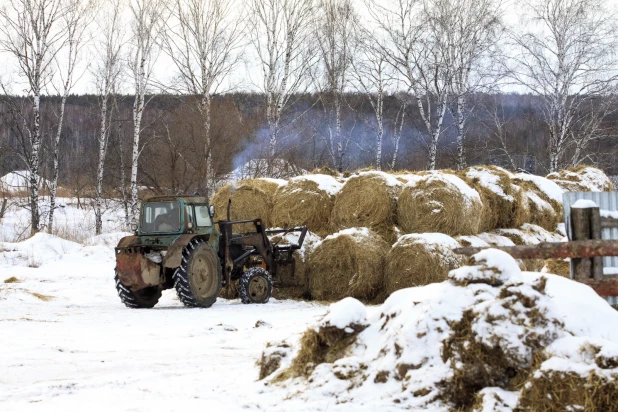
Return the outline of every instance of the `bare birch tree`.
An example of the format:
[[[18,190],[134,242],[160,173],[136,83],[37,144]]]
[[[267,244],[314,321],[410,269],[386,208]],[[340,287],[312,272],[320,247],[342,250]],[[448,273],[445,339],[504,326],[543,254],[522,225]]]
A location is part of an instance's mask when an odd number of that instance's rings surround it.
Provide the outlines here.
[[[496,50],[503,31],[501,21],[502,7],[501,0],[430,0],[429,15],[429,22],[434,26],[434,30],[445,37],[445,52],[447,56],[447,60],[452,72],[452,89],[455,120],[457,127],[457,167],[460,171],[466,167],[466,158],[464,150],[467,122],[471,112],[468,102],[471,95],[480,91],[494,90],[500,78],[500,71],[496,69]]]
[[[25,81],[25,92],[31,101],[32,107],[32,121],[23,118],[29,139],[29,149],[24,155],[29,171],[29,188],[30,194],[29,205],[31,212],[31,234],[38,233],[40,226],[39,193],[38,183],[39,166],[41,154],[41,96],[50,82],[52,74],[52,66],[59,48],[64,40],[65,32],[58,28],[65,12],[65,6],[62,0],[9,0],[0,9],[0,50],[5,51],[18,62],[19,77]]]
[[[549,170],[556,171],[568,161],[565,157],[570,146],[574,144],[581,148],[583,143],[592,141],[600,136],[600,125],[609,111],[596,109],[597,104],[614,94],[617,76],[618,62],[615,52],[618,34],[615,11],[603,0],[533,0],[526,3],[529,14],[521,23],[519,31],[514,31],[511,36],[518,53],[513,57],[515,66],[511,72],[513,79],[541,98],[541,108],[549,133]],[[576,154],[572,160],[576,164],[582,154]],[[576,148],[576,153],[582,153]]]
[[[131,186],[131,222],[136,224],[139,215],[138,182],[137,178],[140,149],[140,138],[142,131],[142,123],[143,113],[147,103],[146,95],[151,85],[153,70],[159,51],[159,41],[163,32],[165,5],[164,0],[131,0],[130,5],[131,15],[130,26],[132,31],[131,48],[129,53],[128,66],[132,76],[135,94],[133,109],[133,138],[130,182]]]
[[[400,0],[396,2],[385,4],[377,0],[365,0],[374,22],[382,32],[386,39],[381,45],[389,62],[397,72],[410,93],[414,95],[418,110],[430,139],[428,146],[428,169],[432,170],[436,168],[438,144],[443,131],[444,121],[449,99],[452,76],[452,67],[449,60],[449,46],[447,33],[443,31],[436,19],[437,10],[431,0]]]
[[[212,154],[212,143],[211,129],[212,123],[211,106],[213,95],[217,93],[232,70],[237,66],[240,57],[239,50],[242,38],[242,30],[241,17],[234,14],[236,2],[226,0],[175,0],[171,9],[172,18],[166,27],[166,35],[164,39],[165,50],[171,57],[176,65],[181,82],[180,90],[196,97],[197,101],[197,109],[202,121],[203,131],[203,161],[200,166],[199,190],[207,196],[209,191],[214,189],[215,181]]]
[[[326,142],[330,156],[337,170],[343,171],[346,152],[349,141],[342,133],[342,107],[345,102],[345,97],[344,93],[349,84],[352,48],[352,43],[357,22],[357,16],[351,0],[320,0],[316,21],[315,37],[318,45],[321,65],[313,77],[314,84],[318,92],[328,119]]]
[[[375,34],[370,33],[367,29],[359,30],[359,35],[356,40],[356,47],[351,59],[352,71],[355,86],[359,92],[365,94],[373,110],[376,122],[375,133],[375,166],[376,170],[382,170],[382,148],[384,132],[384,100],[386,91],[393,79],[389,71],[389,65],[381,47],[375,45]],[[398,150],[399,139],[396,142],[396,150]],[[394,161],[396,161],[396,155],[394,155]]]
[[[307,84],[308,72],[313,64],[314,54],[310,39],[312,23],[315,11],[314,0],[248,0],[248,26],[252,44],[257,56],[262,73],[262,90],[266,97],[266,117],[269,128],[269,155],[272,160],[276,156],[282,116],[290,103],[290,98],[297,93]]]
[[[101,54],[93,73],[96,88],[99,98],[100,120],[100,128],[98,134],[98,154],[96,188],[95,209],[95,230],[97,235],[102,233],[102,190],[106,156],[109,136],[111,115],[110,104],[117,87],[122,68],[121,53],[124,40],[124,33],[122,27],[122,4],[120,0],[109,0],[99,17],[97,27],[101,37],[97,48]],[[122,183],[124,191],[124,178]]]
[[[65,32],[64,50],[56,56],[58,74],[62,83],[60,91],[61,99],[55,135],[53,141],[53,165],[50,192],[50,206],[47,229],[48,233],[52,234],[54,221],[54,212],[56,208],[56,198],[59,170],[59,158],[60,140],[63,128],[66,101],[75,84],[75,72],[84,46],[87,42],[86,34],[88,26],[92,21],[94,9],[94,0],[65,0],[65,13],[62,18],[63,28]]]

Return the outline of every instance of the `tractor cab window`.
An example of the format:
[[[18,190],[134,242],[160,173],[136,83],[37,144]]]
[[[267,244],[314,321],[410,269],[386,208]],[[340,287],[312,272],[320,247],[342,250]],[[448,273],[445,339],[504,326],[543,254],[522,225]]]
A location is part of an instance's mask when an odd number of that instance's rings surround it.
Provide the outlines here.
[[[207,205],[195,205],[195,214],[196,222],[197,226],[203,227],[207,227],[212,226],[212,221],[209,213],[209,209]]]
[[[180,229],[180,210],[179,203],[174,201],[168,202],[153,202],[145,203],[143,207],[143,211],[141,229],[142,233],[161,232],[178,232]]]

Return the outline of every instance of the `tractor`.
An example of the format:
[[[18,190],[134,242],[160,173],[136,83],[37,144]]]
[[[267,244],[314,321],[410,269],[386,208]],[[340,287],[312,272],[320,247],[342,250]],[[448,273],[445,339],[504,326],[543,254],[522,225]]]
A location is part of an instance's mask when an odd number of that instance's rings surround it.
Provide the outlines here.
[[[266,303],[270,299],[273,289],[277,285],[279,268],[290,265],[292,279],[294,275],[294,261],[293,252],[301,248],[307,231],[307,227],[295,227],[287,229],[265,229],[260,217],[250,220],[230,220],[230,200],[227,210],[227,219],[214,222],[215,211],[213,206],[209,206],[207,198],[197,196],[160,196],[147,199],[141,207],[139,224],[133,227],[134,235],[122,238],[115,249],[116,262],[115,281],[117,291],[122,302],[130,308],[152,308],[158,303],[163,290],[175,288],[179,299],[185,306],[207,308],[214,304],[222,288],[229,287],[234,281],[238,281],[238,292],[242,303]],[[270,243],[269,236],[283,235],[292,232],[300,232],[297,243],[282,245]],[[243,233],[234,233],[233,228],[241,224],[248,224],[256,230]]]

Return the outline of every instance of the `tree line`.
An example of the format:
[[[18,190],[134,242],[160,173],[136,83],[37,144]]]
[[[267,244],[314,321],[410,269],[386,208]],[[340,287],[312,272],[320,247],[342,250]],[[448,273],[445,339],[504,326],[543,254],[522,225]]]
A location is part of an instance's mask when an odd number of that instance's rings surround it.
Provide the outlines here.
[[[1,79],[0,168],[29,170],[29,197],[32,231],[52,230],[58,184],[78,190],[88,188],[95,200],[96,232],[101,233],[103,198],[113,192],[125,199],[127,222],[137,221],[140,185],[161,193],[197,191],[207,195],[228,179],[230,171],[253,161],[250,173],[274,176],[327,165],[340,171],[359,168],[405,169],[465,168],[468,164],[491,163],[540,174],[585,162],[612,169],[615,153],[618,59],[614,51],[618,34],[616,12],[602,0],[528,0],[516,10],[517,23],[511,23],[505,3],[500,0],[202,0],[6,0],[0,10],[0,51],[15,63],[15,71]],[[43,173],[50,181],[50,213],[41,221],[37,176]],[[156,67],[163,58],[173,62],[174,75],[158,79]],[[74,88],[86,76],[97,94],[74,96]],[[248,93],[239,79],[245,72],[258,79]]]

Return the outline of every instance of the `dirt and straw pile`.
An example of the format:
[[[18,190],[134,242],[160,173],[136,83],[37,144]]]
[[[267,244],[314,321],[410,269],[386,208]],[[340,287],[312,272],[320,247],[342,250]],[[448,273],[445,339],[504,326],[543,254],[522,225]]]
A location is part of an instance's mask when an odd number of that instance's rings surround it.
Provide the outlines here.
[[[348,295],[365,301],[371,301],[383,290],[385,257],[389,249],[389,244],[368,228],[352,228],[342,230],[327,237],[317,245],[307,260],[307,274],[311,297],[317,300],[335,300]]]
[[[606,326],[618,323],[618,313],[586,286],[558,276],[521,272],[516,261],[504,252],[489,249],[475,255],[469,265],[451,271],[447,281],[422,287],[405,289],[393,293],[380,307],[366,307],[353,298],[347,298],[332,305],[322,319],[300,336],[268,345],[258,365],[265,384],[261,401],[285,398],[289,405],[330,405],[334,411],[358,408],[364,410],[390,410],[394,408],[413,410],[509,411],[520,410],[556,411],[561,410],[618,411],[618,344],[618,331]]]

